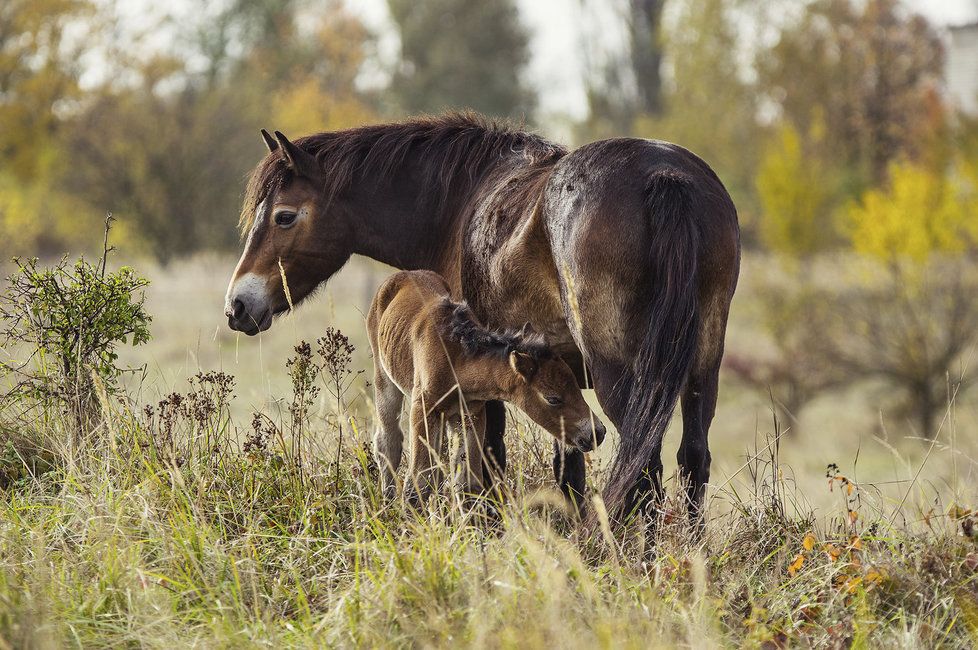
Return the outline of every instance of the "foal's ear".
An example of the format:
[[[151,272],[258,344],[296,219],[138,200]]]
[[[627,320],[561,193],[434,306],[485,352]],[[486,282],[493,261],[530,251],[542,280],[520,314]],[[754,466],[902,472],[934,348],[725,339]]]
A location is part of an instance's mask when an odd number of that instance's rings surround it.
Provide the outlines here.
[[[275,138],[279,147],[282,152],[283,159],[296,175],[302,176],[308,179],[316,180],[320,177],[319,167],[315,157],[288,140],[280,131],[275,131]]]
[[[529,382],[537,370],[537,363],[531,356],[514,350],[509,353],[509,362],[512,369],[526,381]]]
[[[523,326],[519,332],[520,337],[527,337],[532,335],[536,333],[529,321],[527,321]]]
[[[263,127],[260,131],[261,137],[269,152],[275,152],[279,147],[278,143],[273,136],[271,136]]]

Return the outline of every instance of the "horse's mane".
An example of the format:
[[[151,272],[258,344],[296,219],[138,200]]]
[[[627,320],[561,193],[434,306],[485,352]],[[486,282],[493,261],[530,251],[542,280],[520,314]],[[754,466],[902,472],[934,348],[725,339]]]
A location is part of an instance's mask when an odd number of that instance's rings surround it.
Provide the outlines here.
[[[381,179],[390,178],[412,150],[420,153],[421,185],[417,188],[420,196],[428,197],[433,209],[442,209],[449,197],[469,189],[494,162],[517,156],[530,165],[558,159],[567,152],[564,148],[508,123],[491,120],[472,112],[454,112],[438,116],[423,116],[396,123],[366,126],[340,131],[319,133],[294,140],[295,145],[315,156],[323,173],[324,183],[323,190],[327,202],[350,185],[359,176],[369,176]],[[257,205],[277,188],[291,180],[291,173],[278,152],[270,152],[259,164],[250,176],[239,223],[244,233],[251,228]]]
[[[471,356],[490,355],[506,358],[513,351],[528,355],[536,361],[548,360],[554,356],[552,350],[541,334],[533,332],[529,334],[512,330],[489,330],[478,323],[471,309],[466,302],[456,303],[447,298],[442,302],[442,308],[451,314],[446,320],[442,334],[448,340],[458,343],[466,354]]]

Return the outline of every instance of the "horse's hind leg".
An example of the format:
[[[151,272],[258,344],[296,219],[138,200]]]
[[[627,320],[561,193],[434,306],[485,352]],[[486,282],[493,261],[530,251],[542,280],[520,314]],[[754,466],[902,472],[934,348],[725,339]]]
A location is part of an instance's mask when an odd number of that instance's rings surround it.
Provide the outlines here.
[[[714,416],[717,398],[719,367],[691,373],[681,397],[683,424],[682,440],[677,457],[681,476],[685,485],[690,517],[693,522],[698,524],[702,517],[702,506],[705,494],[705,488],[710,476],[711,455],[709,450],[708,437],[709,429]]]
[[[720,366],[723,350],[723,334],[726,323],[726,309],[719,313],[709,314],[713,321],[706,319],[701,327],[696,358],[681,396],[683,427],[682,439],[677,458],[681,476],[685,484],[691,521],[698,524],[702,519],[702,506],[710,473],[711,458],[708,442],[708,434],[716,410]],[[711,332],[720,334],[711,339]]]
[[[375,402],[377,414],[377,426],[374,436],[374,456],[380,473],[382,490],[385,497],[393,497],[396,490],[396,472],[401,462],[404,436],[400,423],[403,400],[403,395],[398,387],[386,375],[381,368],[376,368],[374,382],[375,392]]]

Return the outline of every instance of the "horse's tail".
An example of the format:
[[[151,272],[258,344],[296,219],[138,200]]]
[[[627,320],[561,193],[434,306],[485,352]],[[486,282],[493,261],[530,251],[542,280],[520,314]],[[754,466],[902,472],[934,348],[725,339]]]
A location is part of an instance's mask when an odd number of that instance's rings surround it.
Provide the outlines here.
[[[608,510],[615,518],[627,516],[641,502],[642,492],[649,490],[650,477],[644,474],[653,453],[659,453],[663,438],[695,357],[699,319],[697,295],[698,235],[692,212],[692,178],[672,168],[653,172],[646,190],[646,210],[651,229],[650,274],[652,285],[652,297],[637,326],[644,327],[644,336],[632,365],[632,382],[623,382],[621,389],[627,391],[619,449],[610,471],[610,479],[603,496]]]

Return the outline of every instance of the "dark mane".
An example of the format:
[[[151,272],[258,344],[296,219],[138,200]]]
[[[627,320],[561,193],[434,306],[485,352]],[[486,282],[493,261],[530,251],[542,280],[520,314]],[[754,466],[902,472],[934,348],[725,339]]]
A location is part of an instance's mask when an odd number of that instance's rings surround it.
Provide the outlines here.
[[[458,343],[466,354],[471,356],[484,355],[492,355],[504,358],[514,351],[527,355],[537,361],[553,358],[553,351],[539,333],[526,334],[512,330],[500,331],[489,330],[479,324],[466,302],[456,303],[447,298],[442,303],[443,310],[450,313],[450,317],[446,320],[442,334],[446,339]]]
[[[567,153],[563,147],[503,122],[493,121],[471,112],[413,118],[399,123],[365,126],[347,130],[321,133],[297,139],[293,143],[316,157],[324,176],[323,192],[328,201],[345,189],[358,177],[390,178],[393,171],[402,165],[410,152],[415,151],[420,154],[419,164],[423,171],[419,195],[429,197],[434,209],[442,209],[451,196],[465,193],[495,163],[516,157],[528,165],[555,161]],[[279,186],[290,181],[290,173],[278,152],[267,154],[253,172],[249,181],[239,223],[244,233],[251,227],[257,205]]]

